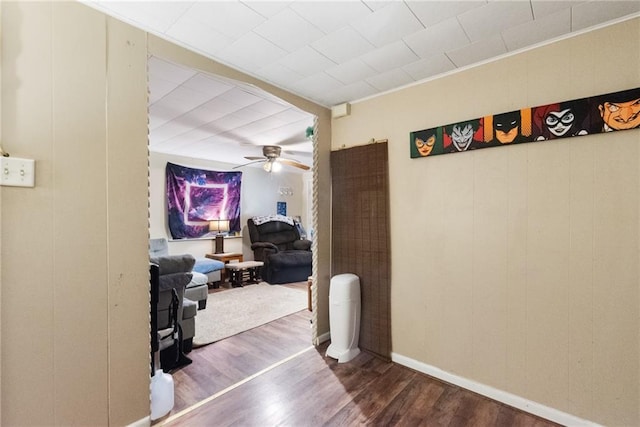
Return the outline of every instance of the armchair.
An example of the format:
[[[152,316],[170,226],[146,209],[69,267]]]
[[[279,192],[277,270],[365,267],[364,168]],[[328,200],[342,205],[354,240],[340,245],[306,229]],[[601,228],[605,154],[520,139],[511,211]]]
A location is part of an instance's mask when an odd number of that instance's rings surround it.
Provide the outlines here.
[[[312,273],[312,262],[311,241],[300,238],[299,231],[292,218],[278,215],[264,217],[255,217],[248,219],[247,224],[255,260],[264,262],[261,272],[262,278],[270,284],[278,284],[305,281]]]
[[[157,293],[157,301],[152,300],[156,307],[155,314],[152,318],[152,328],[158,332],[159,345],[161,364],[165,371],[178,366],[187,364],[192,362],[183,354],[191,351],[193,338],[195,334],[195,317],[197,313],[197,304],[184,296],[185,288],[192,278],[191,272],[195,259],[190,255],[153,257],[150,261],[152,270],[157,266],[157,274],[152,274],[151,290]],[[177,341],[178,346],[170,345],[172,340],[167,341],[168,333],[172,334],[172,339]]]
[[[216,260],[205,258],[198,258],[190,271],[192,277],[185,290],[185,297],[198,303],[198,309],[205,309],[208,295],[208,283],[217,282],[221,281],[221,272],[224,268],[224,263]],[[150,257],[169,256],[169,254],[167,238],[155,238],[150,240]]]

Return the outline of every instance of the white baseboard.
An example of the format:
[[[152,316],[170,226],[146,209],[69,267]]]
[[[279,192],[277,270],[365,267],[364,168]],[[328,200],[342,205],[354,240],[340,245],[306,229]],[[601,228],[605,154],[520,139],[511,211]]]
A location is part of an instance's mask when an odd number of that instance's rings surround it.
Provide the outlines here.
[[[315,345],[318,345],[326,341],[330,340],[330,332],[326,332],[326,333],[319,335],[317,338]]]
[[[134,423],[129,424],[128,427],[149,427],[151,424],[150,416],[148,416],[146,417],[141,419],[133,422]]]
[[[492,387],[472,380],[449,373],[431,365],[426,364],[396,353],[391,353],[392,361],[399,364],[455,385],[490,398],[516,408],[549,420],[563,425],[570,426],[601,427],[599,424],[589,421],[524,398]]]

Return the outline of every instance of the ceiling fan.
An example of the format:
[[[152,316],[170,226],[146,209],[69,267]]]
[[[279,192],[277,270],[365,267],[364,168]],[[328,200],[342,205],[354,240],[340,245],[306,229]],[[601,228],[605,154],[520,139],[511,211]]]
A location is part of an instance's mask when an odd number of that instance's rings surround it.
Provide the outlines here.
[[[251,160],[251,162],[234,167],[234,169],[256,163],[265,162],[263,169],[268,172],[278,172],[281,168],[283,164],[299,168],[305,170],[309,170],[310,167],[295,160],[280,157],[281,153],[281,147],[279,146],[268,145],[263,147],[263,157],[251,156],[245,156],[246,160]]]

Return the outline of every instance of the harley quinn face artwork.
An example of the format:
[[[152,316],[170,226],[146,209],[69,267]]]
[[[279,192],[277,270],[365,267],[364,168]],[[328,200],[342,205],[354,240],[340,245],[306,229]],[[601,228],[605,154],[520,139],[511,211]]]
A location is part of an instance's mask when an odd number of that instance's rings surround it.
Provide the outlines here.
[[[577,101],[552,104],[533,108],[533,115],[534,140],[538,141],[575,136],[584,135],[589,134],[587,116],[588,106],[586,101],[579,100]]]

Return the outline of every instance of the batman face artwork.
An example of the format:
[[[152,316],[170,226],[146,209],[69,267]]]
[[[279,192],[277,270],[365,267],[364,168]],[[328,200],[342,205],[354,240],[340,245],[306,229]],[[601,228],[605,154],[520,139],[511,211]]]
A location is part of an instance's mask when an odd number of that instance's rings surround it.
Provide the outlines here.
[[[518,142],[521,131],[521,118],[520,111],[511,112],[495,115],[493,117],[494,138],[501,144],[506,144],[514,142]]]

